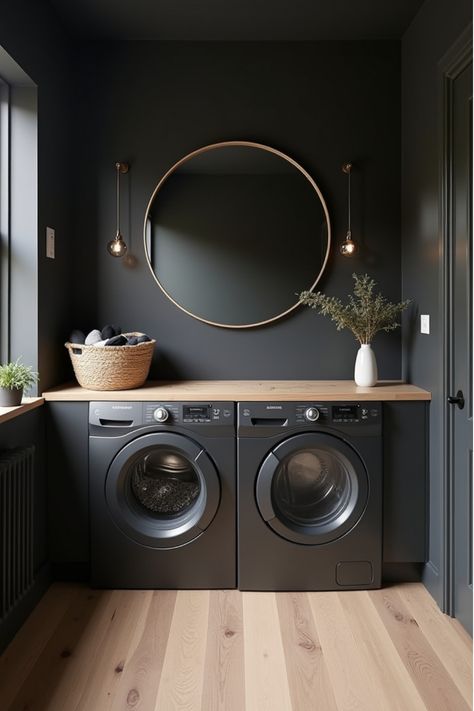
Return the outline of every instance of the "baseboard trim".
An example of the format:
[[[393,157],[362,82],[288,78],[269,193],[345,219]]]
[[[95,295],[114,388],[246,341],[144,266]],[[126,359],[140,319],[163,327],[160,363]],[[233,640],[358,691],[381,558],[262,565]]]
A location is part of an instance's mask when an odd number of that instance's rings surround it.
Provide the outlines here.
[[[432,561],[428,561],[423,568],[421,580],[442,611],[446,612],[444,601],[442,578],[438,568]]]
[[[54,581],[75,582],[89,582],[90,576],[90,567],[88,562],[71,562],[69,563],[52,563],[52,577]]]
[[[412,562],[408,563],[404,562],[398,563],[383,563],[382,576],[383,584],[388,584],[406,582],[420,582],[422,578],[422,564]]]

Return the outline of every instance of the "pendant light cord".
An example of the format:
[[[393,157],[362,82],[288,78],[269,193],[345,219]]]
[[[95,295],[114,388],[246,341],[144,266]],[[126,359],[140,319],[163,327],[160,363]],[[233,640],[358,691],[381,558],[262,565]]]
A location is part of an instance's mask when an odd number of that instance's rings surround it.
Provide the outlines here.
[[[117,174],[116,181],[116,203],[117,207],[116,220],[117,228],[116,233],[117,237],[120,233],[120,191],[119,187],[120,175],[120,168],[117,164],[116,170]]]
[[[348,175],[348,233],[351,234],[351,171],[349,168]]]

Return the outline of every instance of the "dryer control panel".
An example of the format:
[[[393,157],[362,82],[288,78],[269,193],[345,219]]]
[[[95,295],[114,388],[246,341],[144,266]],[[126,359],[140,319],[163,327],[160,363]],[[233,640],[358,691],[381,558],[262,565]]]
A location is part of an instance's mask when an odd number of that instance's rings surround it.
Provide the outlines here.
[[[373,423],[379,421],[381,416],[381,408],[380,403],[372,403],[334,403],[323,405],[315,405],[318,410],[319,416],[323,421],[330,422],[337,424],[356,424]],[[307,421],[307,412],[305,416]]]
[[[238,403],[238,423],[239,431],[264,430],[296,427],[302,430],[309,428],[322,428],[327,427],[365,431],[374,428],[370,426],[380,427],[382,419],[382,402],[325,402],[317,401],[304,403],[290,402],[256,402]]]

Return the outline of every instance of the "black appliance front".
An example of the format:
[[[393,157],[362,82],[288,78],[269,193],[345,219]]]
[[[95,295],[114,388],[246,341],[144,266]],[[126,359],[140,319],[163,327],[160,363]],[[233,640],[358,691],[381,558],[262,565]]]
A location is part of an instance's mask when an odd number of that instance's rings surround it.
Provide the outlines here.
[[[238,403],[238,583],[242,590],[317,590],[362,589],[380,587],[382,547],[382,452],[380,403],[361,404],[349,403]]]
[[[90,500],[91,522],[91,582],[97,587],[145,588],[231,588],[236,586],[235,544],[235,450],[234,407],[232,403],[94,403],[90,404]]]

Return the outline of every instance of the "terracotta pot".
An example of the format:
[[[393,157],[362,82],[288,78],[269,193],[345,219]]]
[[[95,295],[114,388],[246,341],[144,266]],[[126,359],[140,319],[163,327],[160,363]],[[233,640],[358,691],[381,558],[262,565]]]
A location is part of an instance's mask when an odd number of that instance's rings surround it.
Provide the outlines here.
[[[18,389],[0,388],[0,407],[11,407],[18,406],[21,404],[23,393],[23,389]]]

